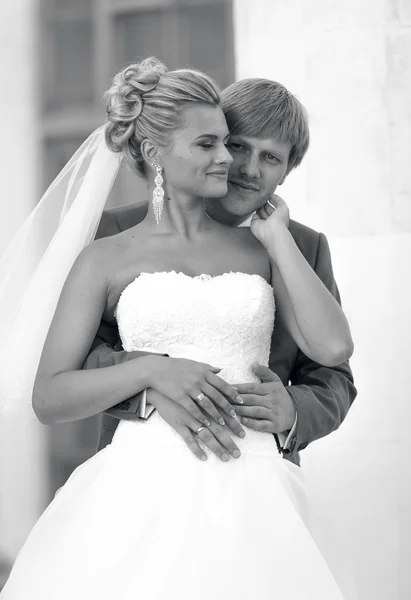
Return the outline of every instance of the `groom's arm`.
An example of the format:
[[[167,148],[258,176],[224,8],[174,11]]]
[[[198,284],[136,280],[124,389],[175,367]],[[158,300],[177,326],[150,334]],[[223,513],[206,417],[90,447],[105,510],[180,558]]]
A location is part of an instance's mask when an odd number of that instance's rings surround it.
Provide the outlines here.
[[[104,321],[102,321],[92,346],[83,366],[83,369],[91,369],[102,368],[119,364],[146,355],[150,353],[137,351],[129,352],[122,350],[116,327]],[[118,419],[134,420],[142,418],[146,418],[147,414],[145,402],[145,392],[143,391],[123,402],[114,406],[104,413]]]
[[[135,203],[105,210],[102,215],[97,231],[95,239],[99,239],[115,235],[133,227],[142,222],[147,213],[148,206],[146,202],[137,202]]]
[[[299,350],[290,378],[291,384],[287,389],[296,409],[297,417],[292,436],[288,439],[283,451],[287,458],[292,458],[301,450],[307,447],[309,443],[327,435],[337,429],[346,417],[347,413],[357,394],[353,381],[353,376],[348,361],[334,367],[324,367],[310,360]],[[329,247],[326,238],[323,234],[319,234],[317,254],[314,266],[314,270],[340,304],[340,298],[338,288],[334,278]]]

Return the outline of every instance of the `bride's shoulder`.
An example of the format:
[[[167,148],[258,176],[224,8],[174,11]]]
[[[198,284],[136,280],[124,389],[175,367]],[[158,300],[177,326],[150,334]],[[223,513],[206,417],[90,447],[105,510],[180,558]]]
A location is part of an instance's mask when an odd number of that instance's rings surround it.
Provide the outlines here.
[[[96,240],[87,245],[79,254],[73,266],[73,270],[83,274],[85,277],[90,276],[93,280],[101,278],[106,278],[109,274],[121,255],[124,247],[124,242],[121,238],[121,234]]]
[[[97,239],[90,243],[80,254],[79,259],[85,263],[100,269],[101,267],[108,274],[121,268],[121,265],[126,261],[126,257],[130,256],[130,252],[137,252],[144,247],[147,235],[144,225],[140,223],[131,228],[110,236]]]

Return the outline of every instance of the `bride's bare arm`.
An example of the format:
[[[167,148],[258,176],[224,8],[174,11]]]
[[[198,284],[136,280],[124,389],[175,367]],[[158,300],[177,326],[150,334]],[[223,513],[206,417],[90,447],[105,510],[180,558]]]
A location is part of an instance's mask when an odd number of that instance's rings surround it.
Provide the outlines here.
[[[104,268],[105,260],[104,250],[99,242],[87,247],[80,255],[72,269],[63,289],[44,347],[33,391],[33,407],[40,421],[46,423],[76,420],[100,413],[149,386],[150,361],[153,357],[140,357],[138,370],[134,360],[101,369],[82,370],[83,364],[96,333],[106,306],[107,288],[107,280]]]
[[[203,413],[194,401],[200,393],[207,393],[201,408],[217,421],[221,418],[218,407],[228,414],[233,410],[229,400],[236,402],[237,390],[215,375],[221,370],[217,367],[184,359],[175,359],[157,355],[141,356],[130,361],[98,369],[82,370],[83,364],[106,308],[108,286],[106,268],[110,261],[111,246],[102,241],[93,243],[82,252],[71,271],[63,289],[44,347],[33,391],[33,407],[39,420],[46,424],[81,419],[100,413],[132,396],[146,388],[153,388],[186,407],[201,422],[208,423],[207,415]]]
[[[83,365],[83,369],[89,369],[102,368],[129,361],[142,356],[150,354],[146,352],[127,352],[123,350],[119,341],[119,337],[117,327],[103,319],[100,324],[94,340]],[[133,202],[132,204],[110,209],[103,212],[101,219],[95,238],[97,240],[113,236],[133,227],[143,220],[147,210],[147,205],[143,202]]]
[[[277,196],[277,206],[275,212],[269,216],[265,207],[258,211],[251,224],[251,230],[264,246],[271,258],[272,272],[272,280],[277,307],[277,315],[305,355],[314,361],[326,367],[336,366],[349,359],[353,351],[353,343],[348,322],[340,305],[328,290],[303,256],[288,229],[288,208],[284,201]]]
[[[318,363],[328,367],[336,366],[349,359],[353,351],[353,344],[348,323],[341,307],[312,269],[299,250],[287,228],[279,228],[275,235],[267,244],[266,248],[272,258],[272,281],[278,313],[278,317],[283,323],[305,355]]]
[[[123,350],[119,340],[118,329],[114,324],[102,320],[92,345],[83,365],[83,369],[92,369],[108,367],[135,359],[151,353],[138,351],[128,352]],[[96,240],[116,235],[136,225],[142,221],[147,211],[146,203],[135,202],[129,205],[114,208],[104,211],[96,235]],[[140,418],[140,406],[142,399],[142,392],[108,409],[106,413],[118,419],[134,420]]]

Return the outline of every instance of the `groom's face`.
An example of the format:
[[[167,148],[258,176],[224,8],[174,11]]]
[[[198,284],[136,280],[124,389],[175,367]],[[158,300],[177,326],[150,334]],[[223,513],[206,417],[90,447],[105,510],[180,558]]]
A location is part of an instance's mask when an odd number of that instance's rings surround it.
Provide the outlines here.
[[[223,209],[232,215],[246,217],[265,204],[278,186],[282,184],[286,177],[291,145],[274,138],[256,138],[238,134],[231,135],[227,147],[233,158],[233,162],[229,170],[228,183],[228,191],[226,196],[214,202],[218,202]]]

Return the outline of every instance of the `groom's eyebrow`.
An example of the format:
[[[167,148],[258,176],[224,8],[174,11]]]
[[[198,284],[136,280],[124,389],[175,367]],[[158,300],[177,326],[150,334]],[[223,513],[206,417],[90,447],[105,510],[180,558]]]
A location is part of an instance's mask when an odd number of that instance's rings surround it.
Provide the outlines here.
[[[287,160],[287,156],[282,152],[276,148],[266,146],[260,149],[260,153],[272,154],[279,159],[284,161]],[[246,148],[251,149],[253,148],[253,144],[248,142],[248,141],[241,137],[241,135],[235,135],[235,134],[230,137],[232,138]]]

